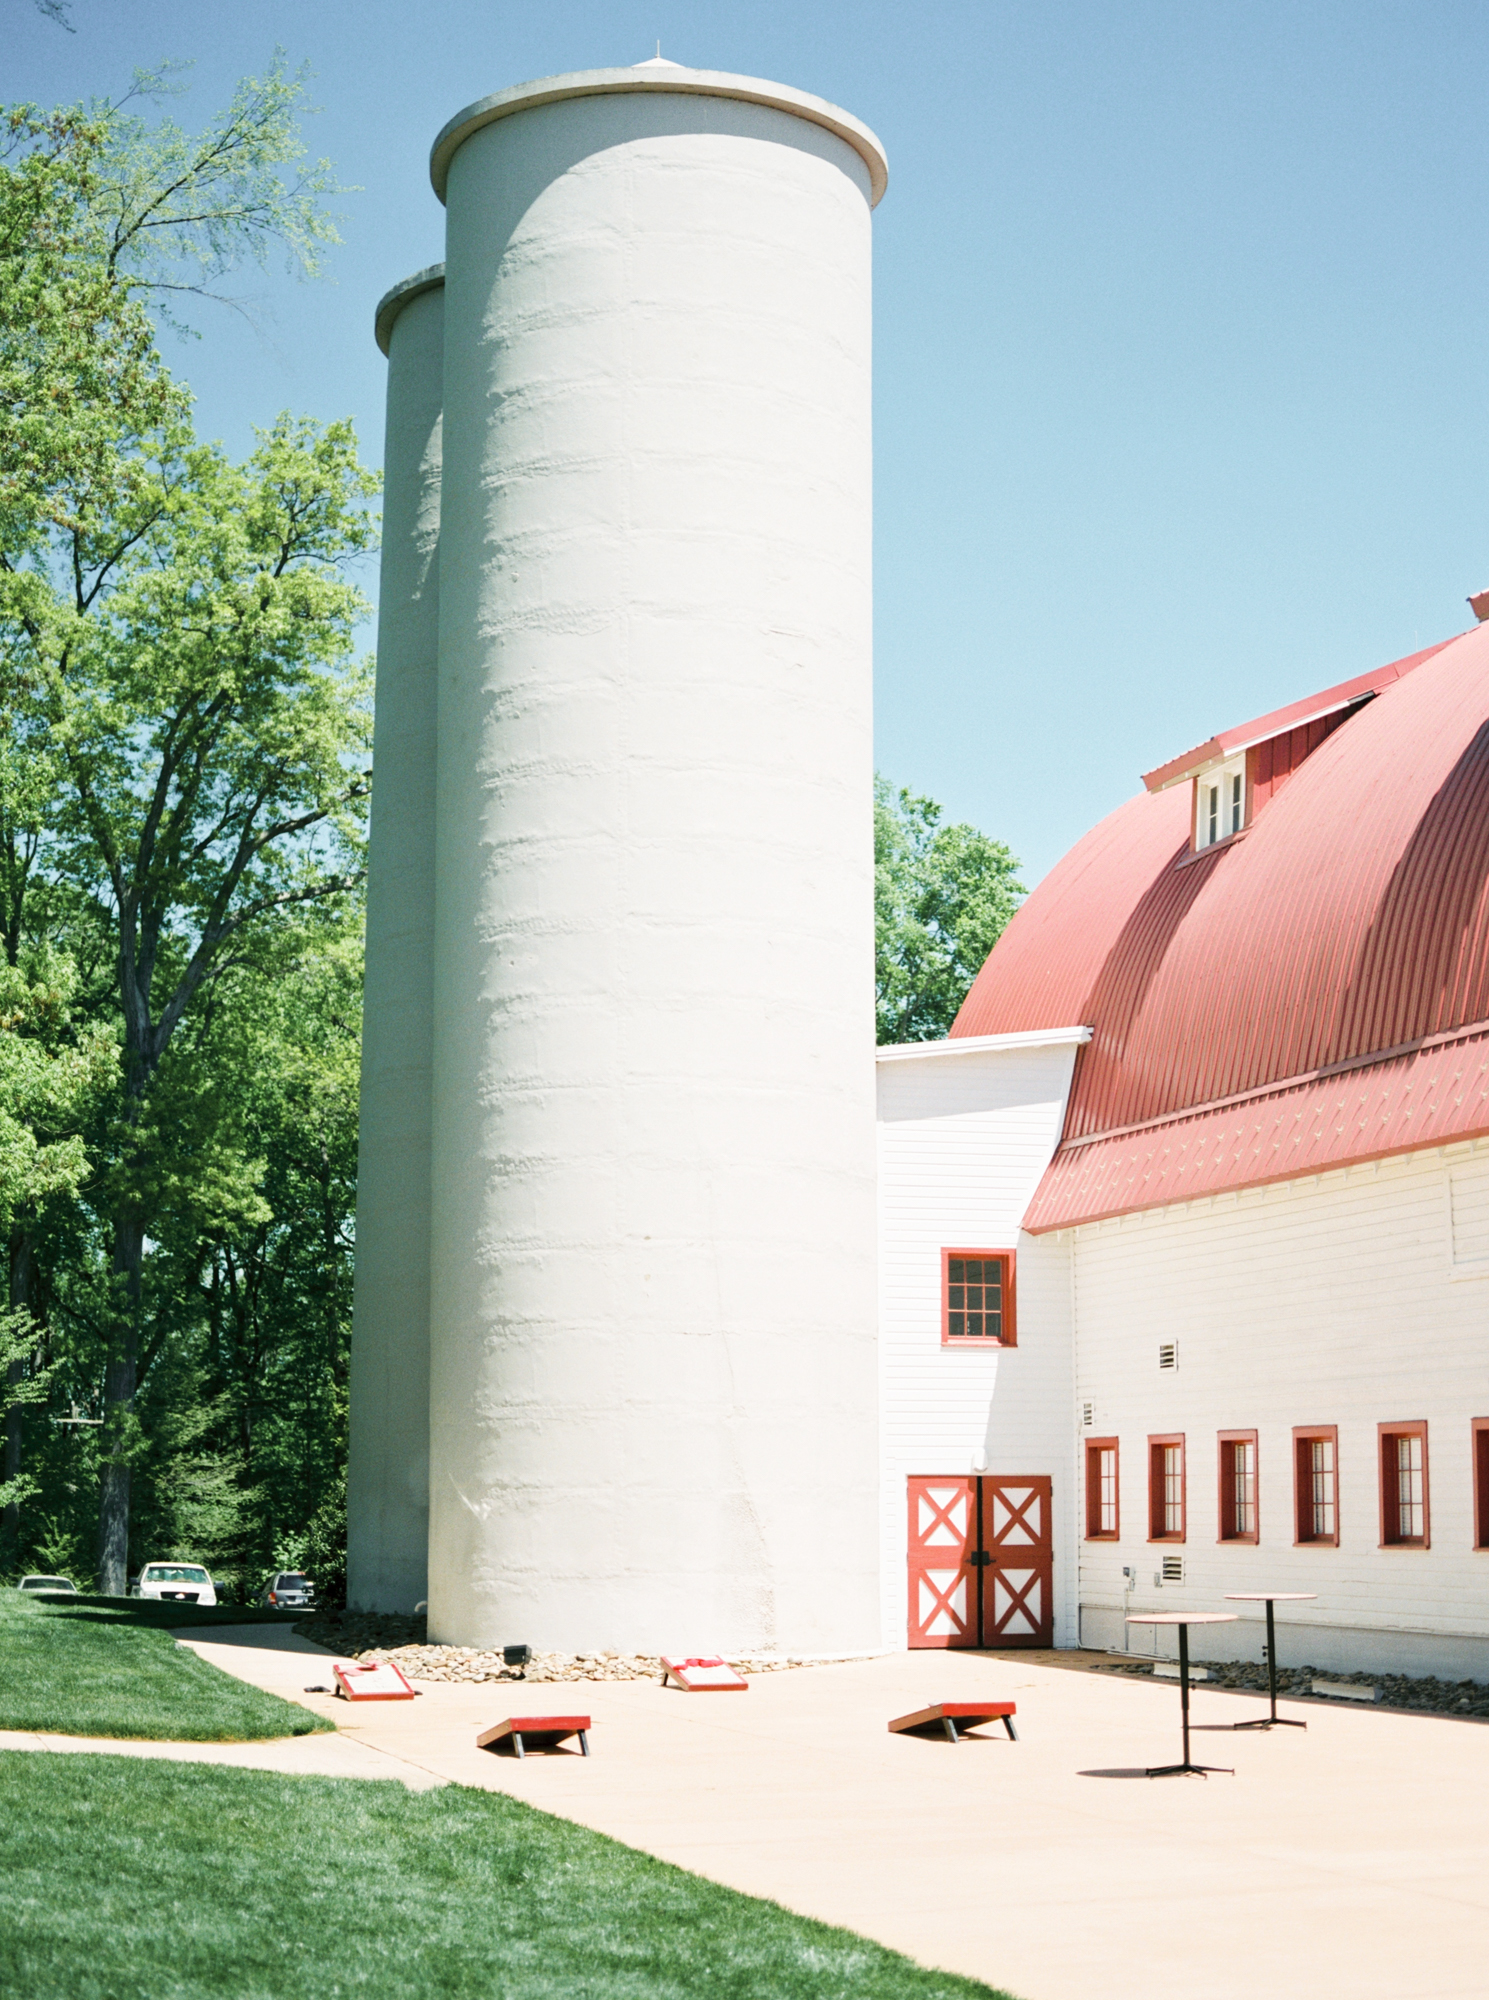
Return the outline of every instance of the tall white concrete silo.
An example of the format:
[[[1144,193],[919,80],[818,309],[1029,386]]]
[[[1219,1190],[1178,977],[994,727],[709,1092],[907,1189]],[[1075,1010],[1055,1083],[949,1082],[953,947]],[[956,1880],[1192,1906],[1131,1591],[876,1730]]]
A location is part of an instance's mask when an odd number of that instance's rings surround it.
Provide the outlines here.
[[[348,1483],[348,1600],[360,1608],[408,1611],[427,1594],[429,1427],[428,1281],[435,779],[443,349],[443,266],[433,266],[395,286],[378,305],[374,333],[389,362],[366,960]]]
[[[871,769],[870,210],[885,185],[883,153],[867,128],[817,98],[756,79],[651,64],[542,80],[472,104],[436,140],[431,174],[447,209],[434,983],[430,1569],[431,1634],[461,1644],[520,1639],[545,1647],[850,1649],[878,1644]]]

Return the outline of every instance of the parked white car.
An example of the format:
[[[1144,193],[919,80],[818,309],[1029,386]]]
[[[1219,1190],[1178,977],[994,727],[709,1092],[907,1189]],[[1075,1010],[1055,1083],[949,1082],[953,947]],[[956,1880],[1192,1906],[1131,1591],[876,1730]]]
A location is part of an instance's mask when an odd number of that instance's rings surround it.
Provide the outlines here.
[[[77,1595],[76,1586],[71,1580],[61,1576],[38,1574],[22,1576],[16,1588],[23,1591],[59,1593]]]
[[[150,1563],[142,1568],[130,1595],[148,1600],[182,1602],[215,1605],[218,1601],[210,1574],[204,1567],[183,1563]]]
[[[293,1572],[279,1572],[271,1577],[261,1596],[261,1602],[267,1607],[283,1609],[290,1608],[313,1608],[315,1602],[314,1583],[302,1574]]]

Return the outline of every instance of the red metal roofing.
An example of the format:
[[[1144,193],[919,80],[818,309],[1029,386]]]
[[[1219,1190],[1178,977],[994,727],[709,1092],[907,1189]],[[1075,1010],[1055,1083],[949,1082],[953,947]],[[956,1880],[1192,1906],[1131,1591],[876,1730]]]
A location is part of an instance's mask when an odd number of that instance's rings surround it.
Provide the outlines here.
[[[1214,737],[1143,776],[1145,789],[1156,792],[1191,776],[1208,764],[1342,710],[1368,696],[1377,693],[1433,655],[1439,648],[1432,648],[1337,685],[1251,721],[1217,733]]]
[[[1038,1231],[1489,1131],[1489,1077],[1480,1067],[1489,1030],[1489,625],[1401,662],[1375,679],[1382,692],[1323,741],[1238,838],[1191,858],[1189,788],[1139,794],[1086,836],[1029,898],[982,969],[950,1033],[956,1037],[1088,1023],[1094,1039],[1079,1053],[1061,1147],[1032,1203],[1025,1225]],[[1307,703],[1276,716],[1289,729]]]

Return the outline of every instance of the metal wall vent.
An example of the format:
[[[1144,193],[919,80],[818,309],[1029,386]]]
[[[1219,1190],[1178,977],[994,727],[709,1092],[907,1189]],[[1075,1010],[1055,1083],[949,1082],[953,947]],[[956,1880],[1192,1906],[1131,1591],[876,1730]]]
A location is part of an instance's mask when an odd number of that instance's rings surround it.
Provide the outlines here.
[[[1159,1343],[1158,1354],[1158,1364],[1161,1369],[1171,1370],[1178,1368],[1178,1351],[1176,1342]]]
[[[1184,1580],[1184,1559],[1179,1556],[1168,1555],[1161,1558],[1161,1581],[1165,1584],[1182,1584]]]
[[[1094,1420],[1094,1404],[1088,1401],[1081,1404],[1082,1414],[1081,1418],[1082,1426],[1088,1428],[1093,1426]]]

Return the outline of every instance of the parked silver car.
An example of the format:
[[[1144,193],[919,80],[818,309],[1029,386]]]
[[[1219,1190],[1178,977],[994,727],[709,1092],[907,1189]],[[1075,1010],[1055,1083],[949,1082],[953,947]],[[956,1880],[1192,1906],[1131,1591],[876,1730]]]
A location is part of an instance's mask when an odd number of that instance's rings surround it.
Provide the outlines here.
[[[314,1583],[302,1574],[294,1572],[279,1572],[270,1577],[261,1596],[261,1603],[272,1608],[313,1608],[315,1601]]]
[[[46,1592],[77,1595],[76,1586],[71,1580],[61,1576],[40,1574],[31,1574],[22,1577],[17,1586],[19,1590],[31,1592]]]

